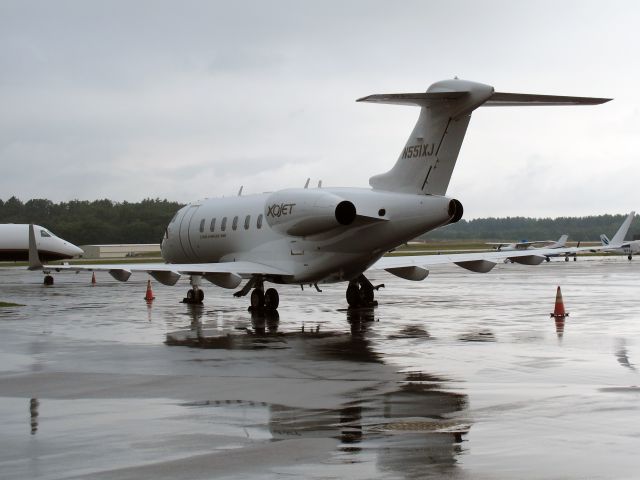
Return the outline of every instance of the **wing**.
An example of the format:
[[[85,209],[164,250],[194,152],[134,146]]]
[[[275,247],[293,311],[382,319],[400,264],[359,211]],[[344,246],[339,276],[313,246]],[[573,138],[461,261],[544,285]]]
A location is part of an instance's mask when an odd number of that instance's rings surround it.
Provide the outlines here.
[[[497,251],[462,254],[452,254],[405,256],[393,256],[383,257],[371,266],[370,270],[385,270],[399,277],[412,280],[423,280],[428,274],[427,267],[446,264],[454,264],[471,271],[481,273],[487,273],[498,263],[507,260],[517,263],[528,265],[538,265],[549,256],[567,255],[587,251],[592,251],[594,247],[569,247],[565,248],[542,249],[515,251]]]
[[[166,285],[175,285],[182,275],[199,275],[217,285],[227,288],[234,288],[241,282],[242,278],[247,278],[253,275],[259,275],[285,277],[292,273],[275,267],[253,262],[244,261],[230,262],[187,264],[145,263],[116,264],[46,265],[41,269],[53,271],[104,271],[110,273],[115,279],[126,282],[133,272],[146,272],[160,282]]]

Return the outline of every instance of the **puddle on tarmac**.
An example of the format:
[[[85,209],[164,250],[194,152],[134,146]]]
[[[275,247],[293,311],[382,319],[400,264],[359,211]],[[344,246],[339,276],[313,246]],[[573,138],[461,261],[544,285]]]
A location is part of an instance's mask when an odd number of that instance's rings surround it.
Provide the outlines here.
[[[42,288],[38,275],[12,271],[3,281],[2,299],[27,305],[0,313],[0,466],[3,478],[176,478],[208,478],[213,470],[220,478],[279,478],[283,476],[317,478],[582,478],[635,477],[638,467],[635,456],[640,445],[639,362],[640,309],[636,296],[639,284],[637,262],[583,259],[578,262],[554,262],[536,267],[501,265],[488,275],[468,274],[454,267],[435,272],[425,282],[411,283],[385,276],[378,309],[346,310],[342,286],[326,286],[323,293],[283,288],[279,313],[251,316],[245,302],[211,287],[204,308],[179,304],[183,291],[154,285],[156,300],[151,306],[142,303],[146,277],[121,284],[100,277],[93,288],[83,276],[60,276],[53,287]],[[571,316],[565,319],[548,318],[558,283]]]

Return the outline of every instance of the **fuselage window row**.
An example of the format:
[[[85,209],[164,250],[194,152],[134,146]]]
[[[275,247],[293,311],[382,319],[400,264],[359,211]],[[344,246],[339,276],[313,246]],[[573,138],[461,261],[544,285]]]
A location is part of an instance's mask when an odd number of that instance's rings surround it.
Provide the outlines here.
[[[251,224],[251,215],[246,215],[244,222],[244,229],[249,231]],[[258,214],[256,221],[256,225],[257,229],[261,229],[263,222],[263,214]],[[209,227],[209,232],[214,232],[215,230],[217,218],[215,217],[211,219]],[[220,224],[220,231],[226,231],[227,221],[227,217],[223,217]],[[232,221],[232,228],[234,231],[237,230],[239,218],[238,216],[235,216]],[[205,228],[206,219],[201,219],[199,227],[200,233],[204,232]]]

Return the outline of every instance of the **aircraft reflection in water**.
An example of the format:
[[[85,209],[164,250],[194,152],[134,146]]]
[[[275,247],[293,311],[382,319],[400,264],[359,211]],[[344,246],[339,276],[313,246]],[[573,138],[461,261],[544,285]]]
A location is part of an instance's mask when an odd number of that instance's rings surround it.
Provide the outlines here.
[[[338,461],[344,455],[357,455],[361,452],[377,454],[376,467],[383,472],[399,473],[404,476],[418,478],[428,473],[449,474],[457,467],[457,455],[461,452],[464,435],[470,430],[470,423],[464,414],[467,407],[467,395],[443,390],[444,380],[428,374],[415,372],[386,381],[384,374],[376,387],[353,391],[339,409],[313,409],[232,399],[189,403],[189,407],[256,409],[268,407],[268,429],[274,441],[296,438],[337,438],[340,442]],[[371,339],[375,318],[373,308],[346,309],[345,316],[349,324],[349,331],[327,331],[317,325],[311,328],[296,326],[294,330],[284,331],[276,311],[269,314],[251,314],[251,328],[227,326],[224,332],[202,328],[203,307],[190,307],[192,320],[189,330],[167,334],[167,344],[200,348],[239,349],[273,348],[294,359],[300,354],[314,362],[335,361],[366,363],[383,371],[382,358],[373,348]],[[421,330],[420,335],[428,337],[428,333]],[[346,462],[358,461],[349,457]]]
[[[40,404],[39,400],[35,398],[31,398],[29,404],[30,416],[30,420],[31,434],[33,435],[37,434],[38,426],[39,406]]]

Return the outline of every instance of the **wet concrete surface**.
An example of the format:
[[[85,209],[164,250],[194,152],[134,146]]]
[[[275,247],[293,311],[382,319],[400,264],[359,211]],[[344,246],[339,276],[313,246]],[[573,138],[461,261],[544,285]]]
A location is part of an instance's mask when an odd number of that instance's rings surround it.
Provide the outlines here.
[[[372,277],[373,283],[385,283],[376,309],[346,310],[343,285],[323,286],[323,292],[287,286],[280,287],[281,305],[278,314],[253,315],[246,310],[248,299],[234,299],[229,292],[206,284],[205,306],[179,304],[189,284],[167,287],[154,284],[155,301],[149,307],[143,300],[147,277],[140,275],[123,284],[101,274],[93,287],[87,275],[59,274],[53,287],[43,287],[40,274],[10,269],[0,269],[0,300],[25,304],[0,309],[0,478],[133,478],[636,478],[640,473],[640,383],[637,367],[640,362],[640,264],[622,257],[592,258],[571,262],[556,261],[535,267],[500,265],[487,275],[469,273],[457,267],[436,268],[425,281],[413,283],[383,273]],[[549,317],[559,284],[570,316],[560,321]]]

